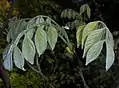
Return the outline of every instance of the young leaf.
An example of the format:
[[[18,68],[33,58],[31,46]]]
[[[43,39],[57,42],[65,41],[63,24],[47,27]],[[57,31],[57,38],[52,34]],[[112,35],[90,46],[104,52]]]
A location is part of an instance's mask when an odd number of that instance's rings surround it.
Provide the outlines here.
[[[48,17],[46,20],[47,23],[51,25],[51,19]]]
[[[106,71],[111,67],[114,62],[115,56],[114,51],[111,45],[106,41]]]
[[[86,40],[84,49],[83,58],[84,58],[87,52],[92,45],[101,40],[102,37],[104,32],[103,33],[104,29],[102,29],[104,28],[95,30],[89,34]]]
[[[77,49],[81,43],[82,36],[82,32],[85,26],[83,25],[84,26],[79,26],[77,29],[76,35],[77,45]]]
[[[84,29],[82,33],[82,47],[83,49],[84,45],[86,39],[89,34],[90,33],[94,30],[95,30],[96,27],[98,22],[91,22],[87,24]]]
[[[44,21],[43,17],[40,18],[40,23],[43,23]]]
[[[71,15],[74,20],[76,17],[76,13],[73,9]]]
[[[87,65],[96,59],[99,55],[100,54],[103,47],[104,40],[103,40],[101,41],[100,41],[96,43],[91,47],[87,53],[86,60],[86,65]]]
[[[52,50],[53,50],[56,44],[58,38],[58,34],[56,29],[52,26],[49,26],[48,29],[47,34],[48,38],[48,42]]]
[[[34,64],[34,60],[35,52],[35,47],[33,42],[26,34],[22,44],[22,52],[24,57],[29,63]]]
[[[36,20],[36,24],[40,23],[40,19],[39,16]]]
[[[10,51],[4,59],[3,65],[5,69],[9,70],[10,72],[13,68],[13,63],[12,56],[12,52]]]
[[[45,51],[47,47],[47,37],[46,32],[42,29],[44,29],[44,26],[40,26],[39,28],[38,26],[35,36],[35,43],[37,51],[40,57],[41,53],[42,55],[44,51]]]
[[[74,55],[74,51],[73,53],[72,50],[68,47],[66,47],[66,51],[71,55]]]
[[[20,69],[24,70],[25,72],[24,65],[24,58],[21,51],[20,50],[17,46],[15,46],[13,55],[14,59],[14,62],[15,66],[19,68]]]

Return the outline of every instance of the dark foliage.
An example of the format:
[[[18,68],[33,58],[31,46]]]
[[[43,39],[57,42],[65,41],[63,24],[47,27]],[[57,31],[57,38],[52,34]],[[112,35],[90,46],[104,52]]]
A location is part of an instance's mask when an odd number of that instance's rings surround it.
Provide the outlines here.
[[[80,75],[80,70],[81,68],[86,82],[89,86],[91,88],[117,88],[119,83],[119,74],[118,76],[119,68],[119,63],[117,63],[118,59],[115,62],[115,63],[111,69],[107,72],[104,69],[104,64],[105,62],[104,57],[101,57],[94,62],[90,64],[90,65],[86,67],[85,64],[85,59],[82,59],[82,50],[80,49],[76,49],[78,56],[78,60],[76,56],[73,57],[69,55],[63,50],[65,46],[60,42],[59,42],[56,47],[56,51],[54,52],[56,56],[56,60],[54,59],[54,55],[50,54],[46,54],[49,56],[44,56],[45,59],[41,60],[41,67],[43,72],[48,78],[48,80],[50,84],[54,84],[59,88],[84,88],[83,82]],[[19,17],[23,18],[28,17],[32,17],[37,15],[40,14],[48,15],[56,19],[59,24],[64,25],[65,21],[63,22],[62,22],[60,17],[59,16],[62,10],[66,8],[71,8],[77,11],[79,11],[79,8],[82,4],[87,3],[88,3],[91,8],[91,19],[88,20],[88,22],[95,20],[100,20],[104,21],[109,28],[112,32],[117,31],[118,31],[119,27],[119,21],[118,23],[119,17],[119,1],[115,0],[45,0],[47,1],[39,0],[18,0],[17,7],[19,10]],[[82,64],[84,65],[78,63],[78,62],[79,58]],[[70,34],[75,31],[70,31],[69,34],[70,36]],[[45,88],[49,88],[49,84],[45,84],[48,86]],[[118,39],[119,38],[117,34],[116,39]],[[33,85],[28,86],[32,88]],[[19,73],[22,74],[24,73]],[[102,63],[103,61],[103,65]]]

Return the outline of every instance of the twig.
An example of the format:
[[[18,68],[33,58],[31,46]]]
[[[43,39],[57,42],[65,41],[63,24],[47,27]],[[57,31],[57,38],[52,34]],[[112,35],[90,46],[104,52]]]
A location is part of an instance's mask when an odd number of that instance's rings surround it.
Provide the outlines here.
[[[37,73],[39,73],[39,71],[32,66],[27,62],[28,65],[31,69]]]
[[[82,70],[81,68],[79,71],[79,73],[83,82],[85,88],[89,88],[89,87],[86,82],[83,75]]]
[[[39,71],[39,73],[47,82],[47,79],[42,72],[40,66],[38,59],[40,58],[36,57],[36,64]]]
[[[43,75],[43,73],[41,71],[40,65],[38,61],[38,58],[36,58],[36,62],[37,66],[38,69],[37,69],[32,66],[27,62],[28,66],[35,72],[39,74],[46,80],[48,79]]]
[[[57,68],[57,59],[55,53],[52,51],[51,51],[54,58],[56,62],[55,65],[54,69],[52,73],[53,76]]]
[[[2,66],[0,66],[0,75],[3,81],[4,85],[5,88],[10,88],[11,84],[10,86],[9,78],[7,74],[4,70]]]
[[[81,63],[80,58],[79,60],[78,56],[76,52],[75,55],[77,59],[78,63],[80,66],[79,73],[81,78],[83,82],[84,88],[89,88],[89,87],[86,82],[83,75],[82,68],[83,67],[81,67],[83,63]]]

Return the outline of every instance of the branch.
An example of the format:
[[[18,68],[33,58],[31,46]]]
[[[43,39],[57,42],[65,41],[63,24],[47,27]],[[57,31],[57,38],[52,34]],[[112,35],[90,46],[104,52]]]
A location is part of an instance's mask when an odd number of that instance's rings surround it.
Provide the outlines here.
[[[40,58],[36,57],[36,64],[39,71],[39,73],[47,82],[47,79],[42,72],[40,66],[38,59]]]
[[[89,87],[86,82],[83,75],[82,70],[81,68],[79,71],[79,73],[80,75],[84,85],[84,88],[89,88]]]
[[[83,82],[84,88],[89,88],[89,87],[86,82],[83,75],[82,68],[83,67],[81,67],[83,63],[81,62],[76,52],[75,55],[78,61],[78,63],[80,66],[79,73],[81,78]]]
[[[40,72],[27,62],[28,66],[35,72],[38,73]]]
[[[9,78],[5,71],[4,71],[2,66],[0,66],[0,76],[2,79],[4,83],[5,88],[10,88]]]

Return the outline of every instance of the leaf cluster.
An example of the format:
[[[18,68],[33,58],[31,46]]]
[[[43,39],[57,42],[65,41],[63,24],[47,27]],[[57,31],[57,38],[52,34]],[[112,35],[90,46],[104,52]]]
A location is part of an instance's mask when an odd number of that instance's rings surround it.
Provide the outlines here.
[[[80,7],[80,11],[78,12],[72,9],[67,9],[63,10],[61,14],[61,18],[66,19],[70,21],[72,22],[67,22],[65,25],[71,28],[72,29],[73,29],[81,25],[86,24],[85,22],[89,20],[91,15],[91,10],[88,5],[89,4],[85,4]]]
[[[100,54],[103,48],[104,43],[105,41],[106,47],[106,70],[108,70],[114,62],[115,56],[113,48],[114,50],[114,42],[113,37],[111,33],[105,24],[101,21],[94,21],[96,22],[91,22],[89,23],[85,26],[79,26],[77,30],[76,36],[77,40],[77,46],[78,48],[81,44],[82,48],[83,50],[84,48],[83,59],[86,55],[86,65],[87,65],[91,62],[95,60]]]
[[[27,19],[22,19],[14,21],[14,26],[11,22],[9,26],[9,31],[7,35],[7,40],[9,43],[9,44],[6,48],[3,54],[3,60],[4,60],[3,64],[6,69],[11,70],[13,69],[13,61],[15,65],[15,66],[19,68],[20,69],[25,70],[24,67],[25,60],[31,64],[32,64],[33,66],[35,57],[40,57],[44,52],[47,49],[52,50],[50,51],[54,50],[58,37],[58,36],[69,46],[70,46],[69,41],[67,34],[64,29],[59,26],[55,21],[50,18],[49,17],[40,15],[33,18],[28,21],[25,20]]]

